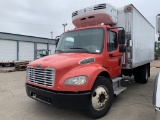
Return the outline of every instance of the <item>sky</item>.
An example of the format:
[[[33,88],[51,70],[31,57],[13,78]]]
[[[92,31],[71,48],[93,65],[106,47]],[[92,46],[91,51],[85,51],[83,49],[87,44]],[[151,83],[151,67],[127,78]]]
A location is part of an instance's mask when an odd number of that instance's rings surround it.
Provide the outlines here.
[[[121,7],[125,5],[132,4],[143,14],[154,27],[156,27],[156,15],[160,13],[160,0],[0,0],[0,32],[4,32],[18,34],[33,36],[40,37],[51,38],[51,33],[53,30],[53,38],[62,34],[64,30],[62,24],[66,24],[67,22],[66,30],[70,30],[74,28],[73,24],[72,23],[72,12],[84,8],[97,4],[104,3],[108,3],[116,7]]]

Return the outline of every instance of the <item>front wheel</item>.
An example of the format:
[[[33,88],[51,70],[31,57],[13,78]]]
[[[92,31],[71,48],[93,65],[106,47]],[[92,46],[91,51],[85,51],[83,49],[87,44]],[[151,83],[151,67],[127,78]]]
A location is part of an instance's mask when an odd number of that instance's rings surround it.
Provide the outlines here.
[[[112,84],[107,80],[107,78],[101,76],[97,78],[92,88],[92,92],[91,97],[89,104],[88,112],[91,117],[95,119],[97,119],[101,117],[102,117],[107,114],[112,104],[113,100],[113,94],[114,96]]]

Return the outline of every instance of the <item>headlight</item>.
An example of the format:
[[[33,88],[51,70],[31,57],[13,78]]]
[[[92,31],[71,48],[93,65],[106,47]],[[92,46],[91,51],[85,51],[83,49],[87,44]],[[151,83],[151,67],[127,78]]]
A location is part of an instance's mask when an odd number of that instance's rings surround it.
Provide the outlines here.
[[[64,84],[67,85],[81,85],[85,84],[88,80],[88,77],[86,76],[76,76],[78,77],[69,78],[66,80]]]

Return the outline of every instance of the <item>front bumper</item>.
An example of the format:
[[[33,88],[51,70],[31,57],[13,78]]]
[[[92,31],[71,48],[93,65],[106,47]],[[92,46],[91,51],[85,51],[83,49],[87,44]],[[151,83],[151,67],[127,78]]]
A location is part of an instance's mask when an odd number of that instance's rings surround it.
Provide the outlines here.
[[[45,89],[44,89],[37,87],[27,84],[25,85],[26,87],[26,92],[28,96],[34,99],[50,105],[54,105],[60,107],[74,108],[79,109],[85,109],[88,105],[89,99],[90,101],[91,92],[82,92],[78,93],[70,92],[61,92],[53,91]]]
[[[160,120],[160,108],[156,108],[155,110],[156,112],[156,120]]]

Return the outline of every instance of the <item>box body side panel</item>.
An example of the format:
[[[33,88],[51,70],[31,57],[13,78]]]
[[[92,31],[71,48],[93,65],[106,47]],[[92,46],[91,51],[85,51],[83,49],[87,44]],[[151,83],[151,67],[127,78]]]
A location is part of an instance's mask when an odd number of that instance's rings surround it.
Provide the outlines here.
[[[149,63],[154,60],[154,48],[155,34],[155,30],[154,28],[140,12],[132,5],[127,5],[133,8],[132,9],[131,11],[126,11],[127,6],[125,6],[121,8],[118,9],[118,23],[113,27],[122,27],[125,29],[126,33],[126,54],[125,52],[122,58],[123,62],[123,69],[131,69],[145,64]]]
[[[154,60],[154,48],[155,34],[155,30],[147,20],[135,9],[133,9],[133,26],[132,39],[133,43],[132,48],[132,68],[143,65],[144,64],[148,63]]]

